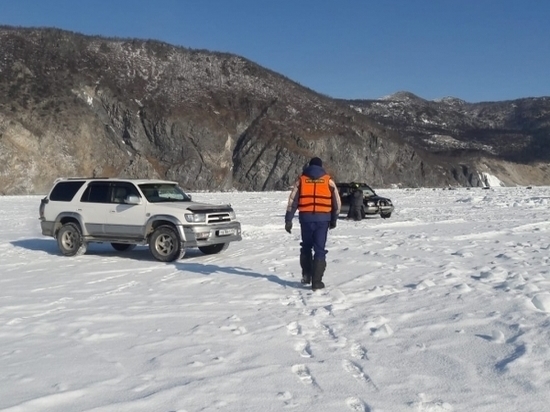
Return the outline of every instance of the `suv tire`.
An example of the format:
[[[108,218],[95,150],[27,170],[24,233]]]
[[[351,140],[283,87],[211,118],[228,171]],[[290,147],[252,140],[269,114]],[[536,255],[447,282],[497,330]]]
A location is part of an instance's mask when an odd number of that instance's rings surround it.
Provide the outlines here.
[[[68,256],[75,256],[83,254],[86,252],[87,246],[83,239],[81,231],[78,225],[74,223],[65,223],[60,229],[57,233],[57,241],[59,249],[63,255]]]
[[[176,231],[171,226],[163,225],[156,228],[149,238],[149,250],[156,260],[164,262],[171,262],[183,257],[185,253],[185,250],[181,241]]]
[[[229,243],[221,243],[219,244],[215,244],[206,246],[198,247],[199,250],[203,253],[208,255],[212,254],[216,254],[221,252],[227,249],[229,245]]]

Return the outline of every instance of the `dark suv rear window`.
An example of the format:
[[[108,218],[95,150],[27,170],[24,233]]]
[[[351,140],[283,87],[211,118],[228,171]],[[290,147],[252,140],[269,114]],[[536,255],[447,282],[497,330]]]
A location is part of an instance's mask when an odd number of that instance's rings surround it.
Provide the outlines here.
[[[49,197],[51,201],[65,201],[70,202],[73,198],[76,193],[84,183],[84,181],[65,181],[63,182],[59,182],[53,189]]]

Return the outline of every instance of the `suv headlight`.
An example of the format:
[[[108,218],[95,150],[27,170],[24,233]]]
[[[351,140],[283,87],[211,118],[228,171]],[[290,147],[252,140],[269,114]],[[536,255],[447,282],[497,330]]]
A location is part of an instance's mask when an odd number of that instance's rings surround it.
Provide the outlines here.
[[[206,220],[206,214],[202,213],[197,213],[199,214],[186,214],[185,217],[186,222],[195,223],[205,222]]]
[[[231,210],[229,213],[229,216],[231,220],[235,220],[236,219],[236,215],[234,211],[235,210]]]

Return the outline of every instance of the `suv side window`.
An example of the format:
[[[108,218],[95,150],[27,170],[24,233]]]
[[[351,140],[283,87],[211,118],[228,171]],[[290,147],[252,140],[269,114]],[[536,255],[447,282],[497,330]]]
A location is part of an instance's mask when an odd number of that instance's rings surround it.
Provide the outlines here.
[[[64,181],[58,183],[53,189],[49,197],[50,201],[63,201],[70,202],[73,198],[76,193],[81,187],[84,183],[84,181]]]
[[[140,196],[135,186],[129,183],[119,182],[112,184],[111,203],[123,204],[126,197],[130,195],[134,195],[140,197]]]
[[[347,196],[349,193],[349,189],[350,188],[341,186],[338,188],[341,196]]]
[[[82,202],[103,203],[110,203],[110,199],[109,192],[110,184],[107,182],[91,182],[86,189],[83,194],[81,200]]]

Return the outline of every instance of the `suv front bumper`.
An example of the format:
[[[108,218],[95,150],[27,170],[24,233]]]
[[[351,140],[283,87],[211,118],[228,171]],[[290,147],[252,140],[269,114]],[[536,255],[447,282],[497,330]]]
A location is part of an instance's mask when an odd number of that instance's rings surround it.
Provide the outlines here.
[[[242,240],[241,231],[241,226],[239,222],[233,222],[224,224],[210,225],[182,226],[183,234],[184,247],[199,247]]]
[[[364,207],[365,213],[366,215],[385,214],[392,213],[394,209],[394,205],[381,205],[369,206],[365,205]]]

